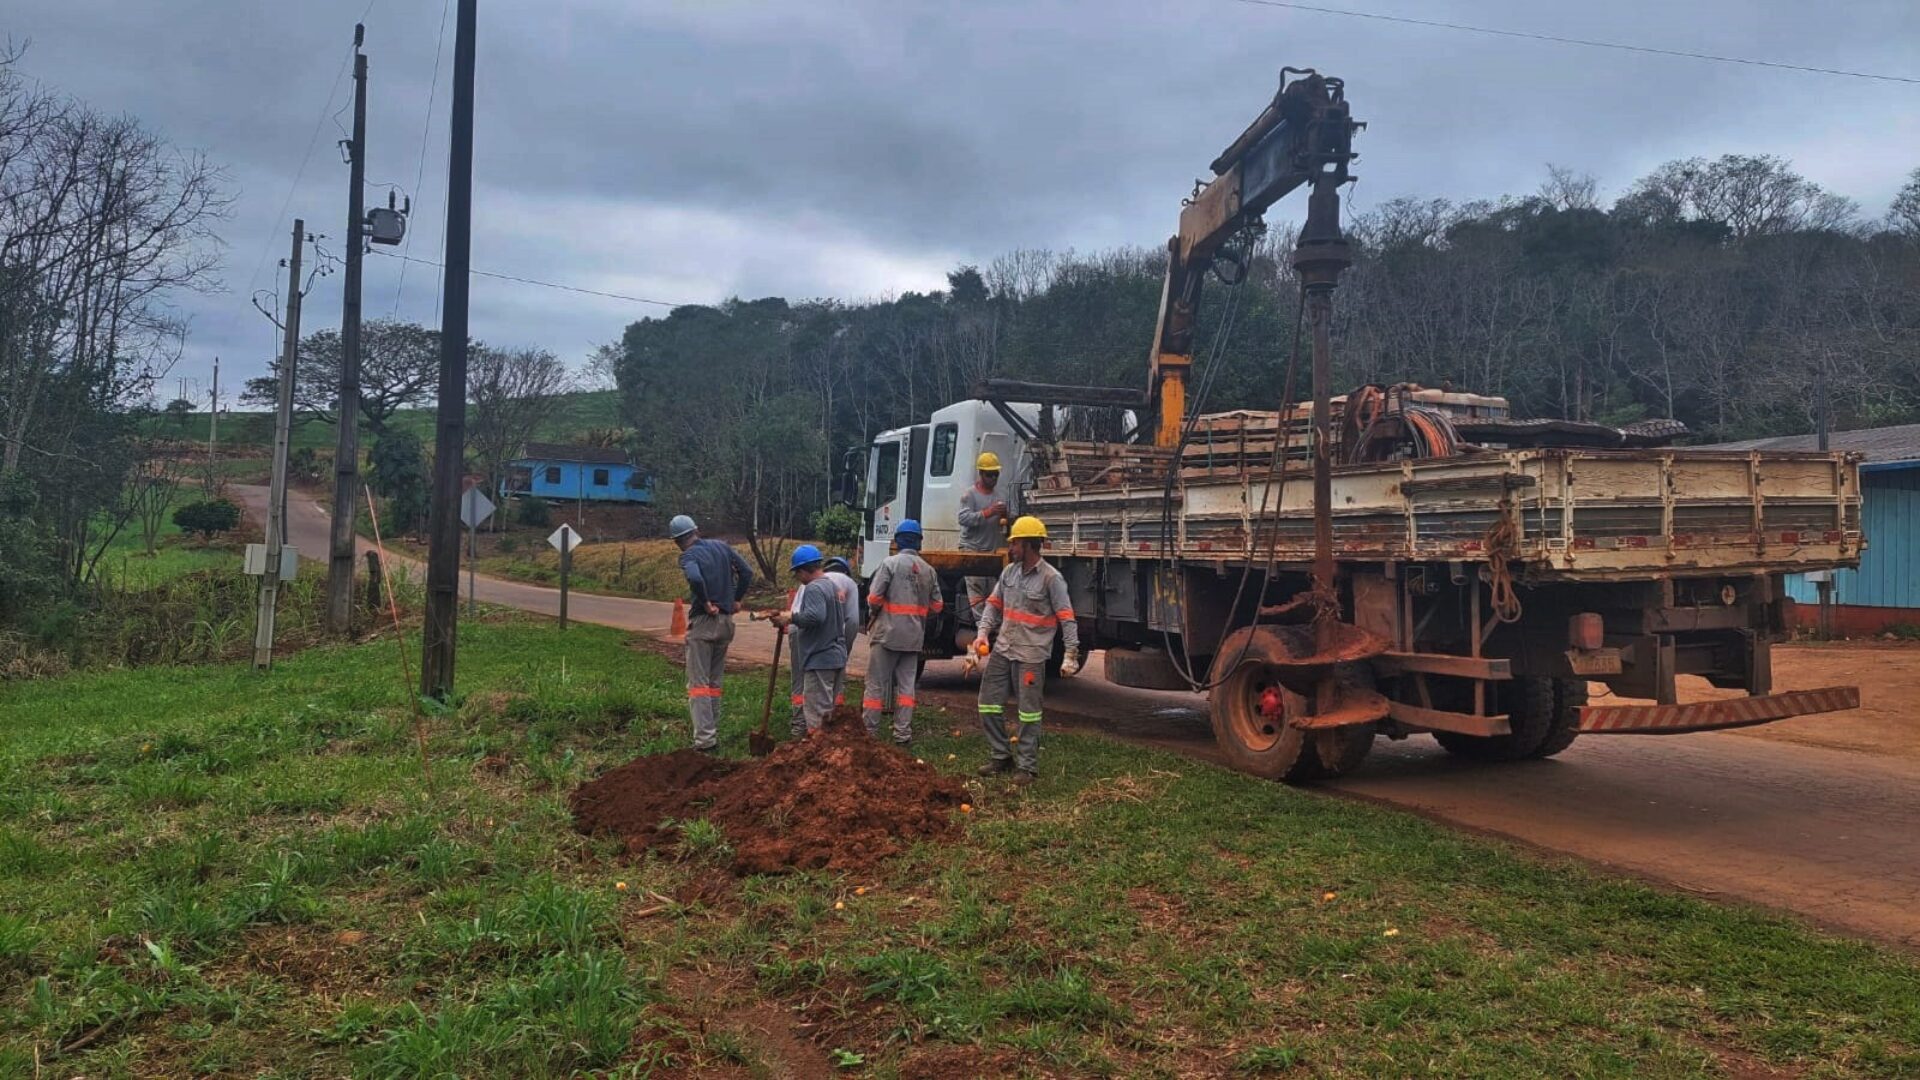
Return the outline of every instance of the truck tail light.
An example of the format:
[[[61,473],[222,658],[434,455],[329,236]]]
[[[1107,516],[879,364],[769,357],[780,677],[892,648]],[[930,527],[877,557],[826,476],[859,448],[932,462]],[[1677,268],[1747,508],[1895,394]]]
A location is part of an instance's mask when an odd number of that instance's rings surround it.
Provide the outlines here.
[[[1573,615],[1569,621],[1569,643],[1572,648],[1586,650],[1595,650],[1604,646],[1604,621],[1600,613],[1584,612]]]

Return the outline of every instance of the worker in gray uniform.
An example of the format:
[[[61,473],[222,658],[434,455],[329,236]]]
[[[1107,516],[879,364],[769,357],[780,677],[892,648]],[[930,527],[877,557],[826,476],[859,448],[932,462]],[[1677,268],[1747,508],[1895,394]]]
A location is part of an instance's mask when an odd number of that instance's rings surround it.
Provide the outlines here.
[[[978,773],[986,777],[1017,769],[1014,784],[1024,789],[1037,777],[1037,758],[1047,666],[1057,634],[1063,639],[1065,655],[1060,673],[1068,678],[1079,671],[1078,628],[1068,589],[1062,575],[1040,557],[1047,535],[1041,520],[1025,515],[1014,522],[1009,535],[1011,561],[995,584],[980,615],[974,651],[985,660],[977,707],[991,754]],[[1011,697],[1017,698],[1018,736],[1011,744],[1004,725],[1005,702]]]
[[[965,551],[995,551],[1000,548],[1011,516],[1010,505],[997,489],[1001,474],[1001,464],[996,454],[989,451],[980,454],[976,462],[977,480],[962,497],[958,517],[960,529],[959,549]],[[993,585],[994,578],[973,576],[965,579],[968,607],[960,613],[959,623],[964,626],[977,625],[979,616]]]
[[[845,610],[845,635],[849,658],[861,627],[862,620],[859,587],[851,576],[849,563],[844,557],[834,556],[824,561],[825,578],[833,584]],[[804,670],[799,661],[797,639],[790,644],[790,734],[795,737],[804,736],[806,729],[803,713],[804,701]],[[795,589],[789,599],[789,612],[798,612],[803,590]],[[844,684],[836,694],[835,705],[845,705]]]
[[[801,585],[797,609],[775,613],[771,618],[777,626],[792,626],[795,638],[796,667],[802,676],[802,713],[808,737],[820,733],[839,696],[844,693],[847,660],[846,609],[837,586],[827,578],[822,553],[812,544],[797,546],[790,559],[793,570]]]
[[[735,632],[733,615],[749,590],[753,577],[751,568],[733,547],[719,540],[701,538],[693,518],[678,514],[669,523],[669,534],[681,551],[680,565],[691,589],[686,644],[686,670],[694,749],[709,753],[716,752],[725,657]]]
[[[865,727],[870,737],[879,738],[882,713],[892,697],[894,743],[903,747],[911,745],[917,676],[928,617],[944,609],[936,573],[918,553],[924,537],[918,521],[904,518],[893,531],[897,551],[882,562],[869,583],[868,605],[871,612],[868,664],[862,705]]]

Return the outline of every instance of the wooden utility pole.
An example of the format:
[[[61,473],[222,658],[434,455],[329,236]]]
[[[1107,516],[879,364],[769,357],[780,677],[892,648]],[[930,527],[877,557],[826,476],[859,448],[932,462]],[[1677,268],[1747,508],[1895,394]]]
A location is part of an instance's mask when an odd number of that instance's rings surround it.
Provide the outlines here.
[[[297,556],[285,547],[285,497],[290,437],[295,353],[298,347],[301,304],[301,257],[305,237],[304,220],[294,219],[285,317],[284,340],[277,399],[275,436],[265,544],[265,565],[261,577],[254,649],[254,666],[264,671],[271,663],[275,616],[283,552]]]
[[[430,532],[421,688],[423,696],[445,701],[452,693],[455,673],[460,534],[459,503],[464,457],[471,237],[474,87],[477,0],[459,0],[457,9],[442,313],[440,369],[433,490],[429,519]]]
[[[338,389],[338,429],[334,467],[335,475],[331,510],[328,584],[327,625],[330,632],[343,635],[350,631],[353,605],[356,544],[356,501],[359,491],[357,427],[361,365],[362,268],[365,215],[364,201],[367,99],[367,58],[361,51],[365,26],[357,24],[354,33],[354,115],[352,135],[348,147],[350,178],[341,333],[342,359]]]

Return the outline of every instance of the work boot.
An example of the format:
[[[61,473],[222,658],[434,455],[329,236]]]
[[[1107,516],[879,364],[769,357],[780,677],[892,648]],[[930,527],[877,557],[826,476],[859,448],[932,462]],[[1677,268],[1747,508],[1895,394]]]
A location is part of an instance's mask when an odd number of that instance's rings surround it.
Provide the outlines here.
[[[1033,785],[1037,780],[1037,775],[1032,772],[1021,770],[1013,777],[1012,784],[1015,788],[1023,791]]]
[[[1004,759],[991,759],[977,770],[977,775],[981,777],[991,777],[1005,773],[1011,770],[1013,764],[1010,758]]]
[[[903,751],[911,753],[913,749],[913,743],[911,739],[894,739],[894,745]]]

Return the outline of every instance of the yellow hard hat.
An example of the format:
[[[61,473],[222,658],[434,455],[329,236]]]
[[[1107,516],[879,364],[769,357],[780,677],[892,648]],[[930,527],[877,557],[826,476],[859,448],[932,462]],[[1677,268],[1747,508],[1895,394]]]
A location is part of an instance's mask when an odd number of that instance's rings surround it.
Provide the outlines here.
[[[997,472],[1001,470],[1001,464],[996,454],[990,451],[981,453],[977,460],[976,465],[977,471],[988,471]]]
[[[1047,540],[1047,531],[1042,521],[1036,517],[1029,515],[1020,517],[1014,521],[1009,534],[1010,540],[1030,539]]]

